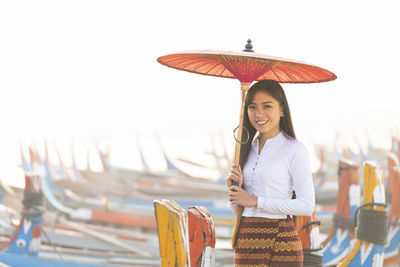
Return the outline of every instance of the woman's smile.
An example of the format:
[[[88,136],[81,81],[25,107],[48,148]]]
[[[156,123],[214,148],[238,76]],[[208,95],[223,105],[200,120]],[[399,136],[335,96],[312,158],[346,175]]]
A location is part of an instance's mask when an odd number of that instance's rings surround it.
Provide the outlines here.
[[[269,122],[270,121],[264,120],[257,120],[259,121],[256,120],[257,125],[259,126],[263,126]]]

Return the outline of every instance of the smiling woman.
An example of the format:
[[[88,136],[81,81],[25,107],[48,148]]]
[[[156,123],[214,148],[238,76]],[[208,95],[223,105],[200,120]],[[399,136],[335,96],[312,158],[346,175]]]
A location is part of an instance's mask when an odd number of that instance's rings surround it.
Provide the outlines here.
[[[226,183],[230,190],[229,195],[230,205],[233,211],[242,217],[237,235],[234,236],[235,266],[303,266],[302,246],[296,231],[293,220],[293,216],[309,216],[313,212],[315,204],[314,191],[308,153],[302,143],[296,140],[292,124],[289,106],[283,89],[276,81],[264,80],[253,85],[249,90],[246,101],[244,123],[249,132],[249,139],[254,141],[242,145],[240,157],[240,165],[233,165]],[[292,199],[292,191],[296,191],[296,198]],[[238,182],[239,186],[231,185],[233,181]],[[254,137],[258,131],[258,137]]]
[[[260,149],[264,145],[266,140],[276,136],[281,130],[289,137],[296,138],[292,122],[290,110],[286,96],[280,84],[271,80],[263,80],[253,85],[248,93],[246,101],[247,113],[244,114],[244,125],[249,131],[249,140],[253,140],[254,137],[257,131],[261,134],[259,136],[260,142]],[[242,145],[242,152],[240,156],[240,165],[243,167],[245,161],[248,155],[252,143],[247,143]],[[264,120],[266,123],[262,124]]]

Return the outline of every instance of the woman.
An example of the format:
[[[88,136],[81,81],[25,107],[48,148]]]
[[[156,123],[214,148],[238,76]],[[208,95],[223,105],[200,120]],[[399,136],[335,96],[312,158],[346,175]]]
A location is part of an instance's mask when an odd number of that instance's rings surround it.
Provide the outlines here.
[[[288,266],[292,267],[302,266],[303,258],[301,243],[297,234],[292,216],[310,216],[314,210],[315,202],[314,189],[308,154],[303,144],[296,140],[287,99],[282,88],[276,81],[264,80],[256,83],[249,89],[245,105],[244,126],[249,130],[249,142],[241,145],[240,164],[232,166],[227,182],[229,189],[229,199],[232,210],[236,213],[240,212],[239,206],[244,207],[235,246],[235,266]],[[292,199],[292,192],[295,191],[296,198]],[[238,186],[232,185],[233,181],[237,182]]]

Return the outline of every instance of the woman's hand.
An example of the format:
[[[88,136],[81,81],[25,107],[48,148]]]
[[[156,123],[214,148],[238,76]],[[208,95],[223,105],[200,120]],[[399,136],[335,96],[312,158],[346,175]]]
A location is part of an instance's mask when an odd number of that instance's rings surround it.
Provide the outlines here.
[[[231,186],[229,192],[229,201],[233,204],[239,205],[245,207],[257,207],[258,202],[258,198],[257,197],[250,194],[246,191],[240,187],[236,186]]]
[[[227,187],[229,188],[233,185],[232,183],[233,181],[237,182],[237,183],[240,188],[242,187],[243,179],[242,172],[240,166],[241,165],[233,164],[229,175],[226,180]]]

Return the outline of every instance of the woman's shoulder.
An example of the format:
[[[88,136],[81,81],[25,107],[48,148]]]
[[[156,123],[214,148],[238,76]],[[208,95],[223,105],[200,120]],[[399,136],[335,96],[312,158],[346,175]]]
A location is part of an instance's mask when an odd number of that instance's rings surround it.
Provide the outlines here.
[[[287,150],[288,151],[294,153],[298,153],[307,152],[307,150],[304,144],[300,141],[299,140],[292,137],[288,136],[284,134],[285,138],[285,142],[284,143]]]

